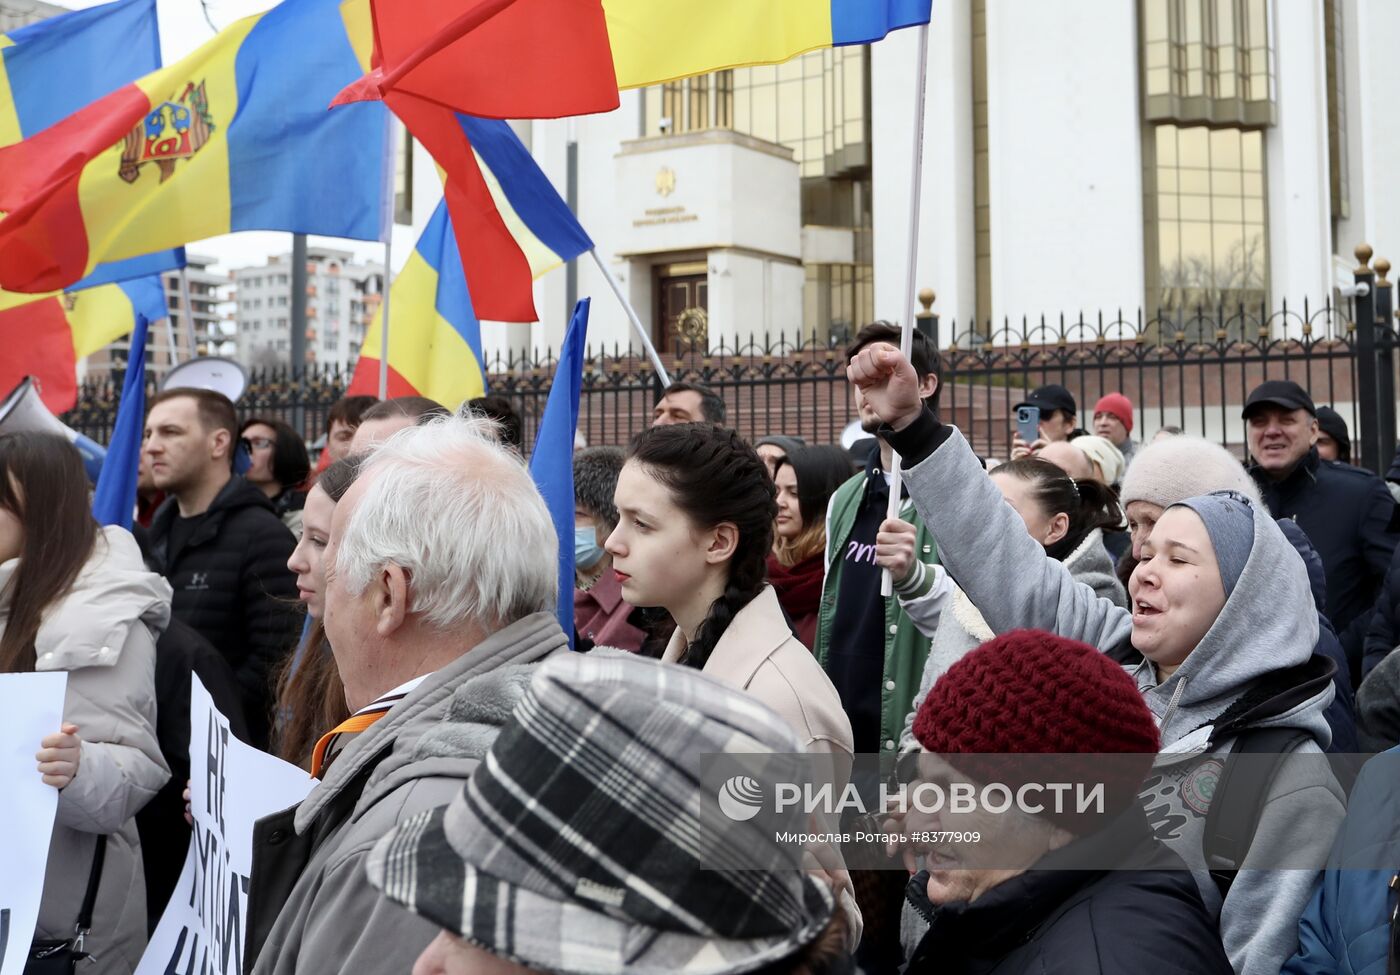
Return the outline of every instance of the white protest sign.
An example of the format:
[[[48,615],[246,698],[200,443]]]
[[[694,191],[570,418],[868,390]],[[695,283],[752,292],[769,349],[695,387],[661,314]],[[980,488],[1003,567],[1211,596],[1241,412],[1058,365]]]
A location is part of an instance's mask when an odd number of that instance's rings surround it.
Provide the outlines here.
[[[0,674],[0,786],[5,796],[0,805],[0,975],[22,975],[38,916],[53,824],[58,802],[58,790],[42,782],[35,757],[43,738],[60,730],[67,677],[67,672]]]
[[[241,975],[254,824],[256,820],[297,803],[316,785],[305,771],[238,741],[197,677],[192,678],[191,723],[191,807],[195,831],[180,880],[137,969],[135,975]]]

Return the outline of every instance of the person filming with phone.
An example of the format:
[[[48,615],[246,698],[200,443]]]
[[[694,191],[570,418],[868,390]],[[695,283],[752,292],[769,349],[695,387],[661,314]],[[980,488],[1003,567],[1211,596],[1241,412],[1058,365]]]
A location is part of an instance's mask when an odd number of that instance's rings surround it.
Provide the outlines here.
[[[1030,455],[1050,443],[1071,440],[1085,432],[1076,428],[1077,405],[1073,396],[1063,385],[1051,384],[1037,388],[1022,402],[1015,406],[1015,428],[1010,459],[1017,460]]]

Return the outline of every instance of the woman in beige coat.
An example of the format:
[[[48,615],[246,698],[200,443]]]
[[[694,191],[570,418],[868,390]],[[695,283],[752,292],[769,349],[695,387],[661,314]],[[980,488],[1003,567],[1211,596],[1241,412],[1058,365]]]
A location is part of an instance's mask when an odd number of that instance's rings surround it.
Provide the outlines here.
[[[651,428],[639,437],[619,477],[615,499],[620,521],[606,543],[625,601],[637,607],[664,607],[678,624],[663,659],[695,668],[749,692],[772,708],[792,726],[808,750],[850,756],[853,749],[851,727],[836,690],[814,657],[793,633],[766,578],[766,558],[771,548],[776,512],[775,488],[760,457],[736,433],[704,423]]]
[[[20,432],[0,437],[0,672],[68,671],[62,727],[35,744],[38,770],[46,783],[60,790],[35,940],[71,939],[101,835],[108,837],[92,925],[83,948],[95,957],[81,967],[89,973],[132,973],[146,944],[146,905],[140,848],[134,816],[170,776],[155,737],[154,641],[169,620],[170,590],[166,581],[146,570],[133,537],[119,528],[100,529],[90,513],[87,482],[79,455],[61,436]]]

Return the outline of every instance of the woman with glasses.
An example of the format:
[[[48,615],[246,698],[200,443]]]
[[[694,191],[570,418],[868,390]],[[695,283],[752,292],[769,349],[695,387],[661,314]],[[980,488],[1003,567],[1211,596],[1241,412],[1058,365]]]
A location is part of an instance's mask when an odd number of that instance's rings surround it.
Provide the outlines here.
[[[247,481],[262,490],[272,501],[280,518],[295,535],[301,535],[302,510],[306,499],[306,484],[311,468],[308,452],[302,437],[289,425],[277,419],[255,417],[243,422],[239,435],[251,457],[251,466],[244,476]]]

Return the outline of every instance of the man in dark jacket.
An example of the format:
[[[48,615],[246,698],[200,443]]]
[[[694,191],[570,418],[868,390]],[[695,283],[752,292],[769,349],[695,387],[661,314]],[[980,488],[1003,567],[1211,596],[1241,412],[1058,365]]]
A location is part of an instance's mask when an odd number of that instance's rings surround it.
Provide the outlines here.
[[[930,924],[905,971],[914,975],[948,972],[1011,975],[1033,972],[1225,975],[1232,971],[1214,924],[1183,861],[1155,841],[1135,797],[1160,743],[1155,718],[1124,670],[1090,646],[1041,631],[1019,630],[1001,635],[968,654],[935,683],[916,716],[913,733],[925,750],[918,755],[919,777],[923,782],[995,784],[1019,797],[1034,783],[1045,781],[1086,785],[1099,790],[1100,809],[1080,815],[1075,804],[1024,800],[957,813],[950,809],[925,820],[912,811],[904,822],[905,835],[915,837],[922,831],[976,831],[974,843],[914,843],[928,858],[909,886],[909,899]],[[1065,757],[1077,753],[1093,757],[1078,767]]]
[[[286,566],[296,542],[262,492],[231,472],[237,425],[233,404],[220,394],[200,389],[172,389],[154,398],[147,418],[145,450],[156,486],[171,495],[155,515],[149,534],[150,562],[173,586],[172,613],[213,643],[232,667],[242,693],[251,744],[266,748],[270,726],[273,669],[295,643],[299,625],[295,577]]]
[[[1353,684],[1359,684],[1364,637],[1371,610],[1396,547],[1397,536],[1388,530],[1395,504],[1383,482],[1371,472],[1335,462],[1321,460],[1315,448],[1319,428],[1312,399],[1297,383],[1267,380],[1249,394],[1243,412],[1252,463],[1250,470],[1273,517],[1294,519],[1308,536],[1322,561],[1327,581],[1326,614],[1337,630],[1351,665]]]
[[[196,674],[218,709],[228,718],[232,733],[242,740],[247,736],[240,691],[227,662],[207,640],[179,619],[173,618],[156,643],[155,685],[158,706],[156,732],[161,751],[171,771],[170,779],[135,816],[141,839],[147,902],[148,928],[153,932],[177,884],[185,861],[191,829],[184,817],[185,803],[183,796],[190,774],[190,713],[192,676]]]

